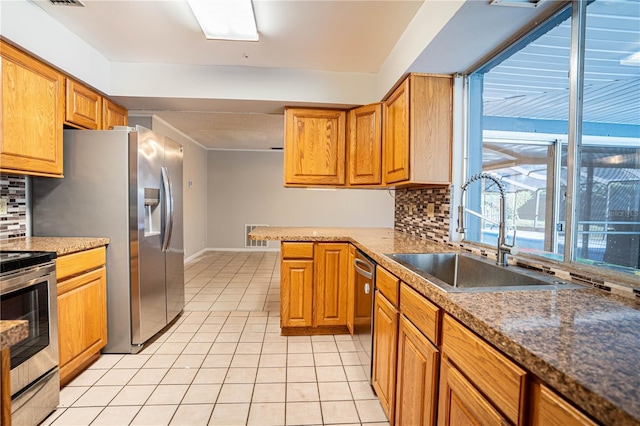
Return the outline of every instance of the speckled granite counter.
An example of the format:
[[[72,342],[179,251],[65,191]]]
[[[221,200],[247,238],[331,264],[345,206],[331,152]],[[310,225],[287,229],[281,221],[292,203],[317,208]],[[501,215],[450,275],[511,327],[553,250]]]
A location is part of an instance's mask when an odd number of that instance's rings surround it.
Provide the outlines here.
[[[28,321],[24,320],[0,320],[0,351],[15,344],[28,337],[29,333],[28,325]]]
[[[56,252],[58,256],[102,246],[109,244],[109,238],[74,237],[27,237],[7,240],[0,240],[0,251],[41,251]]]
[[[406,282],[510,357],[604,424],[609,425],[640,425],[640,374],[637,367],[640,363],[640,305],[637,301],[589,288],[573,290],[523,291],[484,293],[446,293],[425,279],[386,257],[385,253],[435,252],[456,251],[455,247],[426,241],[390,229],[336,228],[283,228],[269,227],[252,230],[252,238],[266,240],[303,241],[349,241],[368,254],[382,266]]]

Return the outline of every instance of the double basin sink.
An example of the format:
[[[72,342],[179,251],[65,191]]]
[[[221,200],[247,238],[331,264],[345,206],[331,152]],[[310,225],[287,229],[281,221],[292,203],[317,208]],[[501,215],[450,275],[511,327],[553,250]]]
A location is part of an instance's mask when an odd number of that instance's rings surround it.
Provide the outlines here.
[[[460,253],[413,253],[411,254],[387,254],[386,256],[412,271],[422,276],[446,292],[485,292],[506,291],[579,289],[586,287],[515,266],[504,267],[479,257]]]

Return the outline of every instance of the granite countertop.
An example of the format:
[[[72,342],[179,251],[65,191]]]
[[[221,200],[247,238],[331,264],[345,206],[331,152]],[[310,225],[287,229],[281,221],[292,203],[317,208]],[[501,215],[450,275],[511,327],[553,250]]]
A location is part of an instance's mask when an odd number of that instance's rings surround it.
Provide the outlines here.
[[[0,240],[0,251],[40,251],[55,252],[60,256],[76,252],[104,246],[109,244],[109,238],[77,237],[25,237],[6,240]]]
[[[28,337],[29,333],[28,325],[28,321],[24,320],[0,320],[0,350],[3,350],[15,344]]]
[[[407,269],[384,255],[391,253],[432,252],[458,251],[457,247],[424,240],[386,228],[313,228],[266,227],[253,230],[250,237],[262,240],[305,241],[336,241],[351,242],[370,256],[386,269],[414,288],[574,403],[604,424],[627,425],[640,425],[640,400],[637,396],[640,388],[640,374],[637,367],[640,362],[640,305],[638,301],[590,288],[571,290],[522,291],[479,293],[446,293],[423,277]]]

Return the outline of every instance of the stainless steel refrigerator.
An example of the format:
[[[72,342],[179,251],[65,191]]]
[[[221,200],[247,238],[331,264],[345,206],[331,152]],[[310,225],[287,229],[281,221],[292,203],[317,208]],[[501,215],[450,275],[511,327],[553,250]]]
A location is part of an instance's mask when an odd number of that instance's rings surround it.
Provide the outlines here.
[[[64,130],[64,179],[34,178],[32,186],[33,236],[62,236],[107,237],[111,240],[107,249],[107,299],[108,343],[103,353],[136,353],[157,333],[174,319],[184,309],[184,259],[182,197],[183,179],[183,150],[181,144],[140,126],[133,128],[123,127],[108,131]]]

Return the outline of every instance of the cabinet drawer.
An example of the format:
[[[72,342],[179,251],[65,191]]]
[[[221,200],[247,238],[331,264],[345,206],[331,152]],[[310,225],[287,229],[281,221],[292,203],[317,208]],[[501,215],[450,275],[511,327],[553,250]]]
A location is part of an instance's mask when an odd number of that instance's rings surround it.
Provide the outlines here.
[[[61,256],[57,259],[56,263],[57,281],[59,282],[65,279],[103,266],[106,262],[106,249],[104,246],[92,249]]]
[[[526,372],[508,359],[472,332],[448,315],[444,315],[442,335],[442,350],[446,357],[453,362],[460,371],[514,424],[522,424],[520,417],[524,412],[523,408],[526,383]]]
[[[401,283],[400,298],[400,311],[437,347],[440,343],[439,335],[440,315],[440,309],[405,283]]]
[[[310,242],[283,242],[281,245],[281,256],[284,260],[284,258],[298,259],[313,259],[314,243]]]
[[[399,291],[399,279],[380,266],[376,267],[376,286],[379,290],[396,308],[398,307]]]
[[[592,421],[574,407],[573,405],[566,401],[552,390],[543,384],[535,383],[533,387],[533,426],[540,426],[544,425],[553,426],[596,426],[596,423]]]

